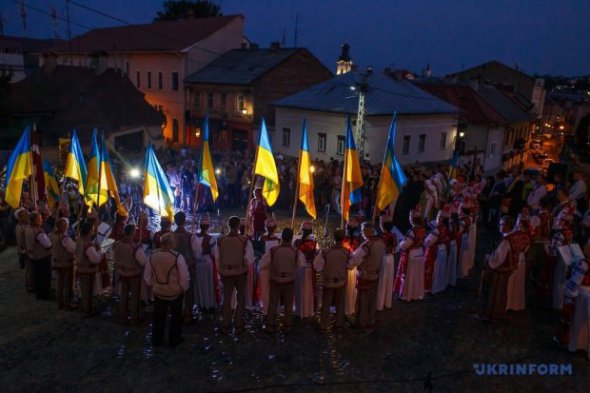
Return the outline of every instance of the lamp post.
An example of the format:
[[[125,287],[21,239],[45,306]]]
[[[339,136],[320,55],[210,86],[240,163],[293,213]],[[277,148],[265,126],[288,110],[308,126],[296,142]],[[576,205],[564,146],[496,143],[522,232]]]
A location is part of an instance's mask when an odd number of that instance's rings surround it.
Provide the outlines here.
[[[365,132],[365,97],[369,86],[367,80],[368,76],[372,75],[372,68],[368,67],[365,73],[360,73],[361,78],[360,82],[351,87],[351,90],[359,92],[359,100],[357,114],[356,131],[355,135],[357,147],[361,159],[365,158],[364,154]]]

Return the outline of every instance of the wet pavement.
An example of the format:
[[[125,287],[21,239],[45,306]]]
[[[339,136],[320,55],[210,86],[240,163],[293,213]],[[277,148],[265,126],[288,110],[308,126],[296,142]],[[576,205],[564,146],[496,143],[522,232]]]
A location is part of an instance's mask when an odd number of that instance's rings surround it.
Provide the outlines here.
[[[454,287],[419,302],[394,302],[392,309],[378,312],[376,331],[369,333],[348,327],[340,331],[323,334],[317,331],[318,318],[296,321],[292,332],[269,335],[262,331],[263,319],[257,308],[247,311],[247,330],[239,336],[220,334],[216,312],[195,312],[195,322],[183,328],[184,342],[176,348],[152,348],[150,342],[149,306],[146,313],[148,320],[137,326],[122,326],[113,312],[114,302],[101,301],[98,314],[88,317],[74,311],[58,311],[54,302],[35,300],[35,296],[24,291],[24,271],[19,269],[15,247],[0,253],[0,379],[2,392],[191,392],[247,392],[251,391],[286,392],[368,392],[378,391],[423,392],[429,372],[434,392],[523,392],[590,392],[590,363],[583,353],[570,353],[558,347],[551,341],[557,318],[553,311],[535,307],[531,296],[525,312],[509,313],[506,320],[492,325],[480,322],[473,316],[477,309],[476,293],[479,282],[477,271]],[[572,364],[573,376],[478,376],[473,365],[481,363],[541,363]],[[478,258],[491,246],[490,236],[480,231]]]

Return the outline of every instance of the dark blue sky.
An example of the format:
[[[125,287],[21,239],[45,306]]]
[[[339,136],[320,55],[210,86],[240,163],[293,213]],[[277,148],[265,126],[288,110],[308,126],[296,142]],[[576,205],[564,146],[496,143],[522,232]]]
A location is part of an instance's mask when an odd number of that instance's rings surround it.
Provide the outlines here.
[[[222,0],[223,14],[242,13],[246,18],[245,33],[252,40],[266,47],[272,41],[281,41],[286,28],[287,46],[293,46],[296,11],[299,15],[298,45],[307,47],[331,69],[335,69],[335,61],[339,54],[339,45],[346,40],[350,44],[353,61],[361,66],[372,65],[376,70],[394,64],[396,68],[407,68],[419,72],[429,61],[435,75],[442,75],[494,59],[512,66],[518,64],[525,72],[570,75],[590,74],[590,0],[325,0]],[[149,22],[161,7],[162,0],[75,0],[132,23]],[[13,35],[25,34],[15,0],[0,0],[0,10],[5,20],[5,34]],[[90,27],[112,26],[119,23],[70,3],[71,21]],[[32,9],[27,9],[28,37],[50,37],[52,33],[50,17]],[[65,17],[65,0],[24,0],[24,2],[48,12],[53,4],[60,17]],[[58,20],[58,32],[65,38],[66,22]],[[84,33],[84,28],[72,25],[73,35]]]

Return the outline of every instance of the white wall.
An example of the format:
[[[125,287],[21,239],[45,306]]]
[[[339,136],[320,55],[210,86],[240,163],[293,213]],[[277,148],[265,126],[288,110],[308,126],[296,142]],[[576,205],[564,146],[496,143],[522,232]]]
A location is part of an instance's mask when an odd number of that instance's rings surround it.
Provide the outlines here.
[[[20,81],[26,77],[25,68],[24,57],[22,53],[5,53],[0,50],[0,70],[4,69],[5,70],[11,69],[13,73],[13,76],[10,83],[15,83]]]
[[[273,151],[291,156],[298,156],[303,118],[307,119],[310,152],[313,159],[317,158],[328,162],[330,158],[340,159],[344,157],[337,154],[338,136],[346,136],[346,116],[343,114],[307,111],[284,108],[276,108],[276,129],[271,134]],[[397,158],[402,165],[418,162],[422,163],[449,160],[452,155],[457,127],[457,118],[452,115],[418,115],[414,116],[398,116],[395,150]],[[371,116],[366,119],[366,133],[365,152],[369,154],[369,158],[372,163],[382,162],[391,120],[390,116]],[[318,133],[326,133],[326,152],[318,151]],[[283,146],[283,128],[290,128],[290,142],[288,146]],[[410,143],[408,155],[402,152],[403,140],[406,135],[410,135]],[[426,135],[424,152],[418,152],[419,137],[420,133]],[[445,147],[440,147],[442,131],[447,133]]]

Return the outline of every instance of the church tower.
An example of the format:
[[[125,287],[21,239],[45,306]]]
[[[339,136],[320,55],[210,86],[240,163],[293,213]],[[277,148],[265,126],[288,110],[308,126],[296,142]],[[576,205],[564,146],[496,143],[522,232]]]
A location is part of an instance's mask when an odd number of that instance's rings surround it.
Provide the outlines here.
[[[349,53],[350,47],[347,43],[341,44],[341,53],[339,58],[337,62],[337,69],[336,74],[338,75],[346,73],[351,71],[352,67],[352,61]]]

